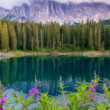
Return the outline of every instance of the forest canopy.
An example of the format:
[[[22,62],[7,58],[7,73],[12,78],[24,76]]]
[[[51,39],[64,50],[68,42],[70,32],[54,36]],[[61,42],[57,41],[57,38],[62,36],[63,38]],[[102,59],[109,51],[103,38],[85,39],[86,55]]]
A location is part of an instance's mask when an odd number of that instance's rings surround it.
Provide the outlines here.
[[[100,21],[97,23],[94,21],[89,21],[88,19],[86,24],[83,23],[83,22],[80,24],[74,25],[76,24],[70,25],[64,24],[60,26],[60,24],[55,22],[48,23],[46,24],[30,22],[23,23],[5,20],[1,20],[0,23],[0,50],[23,50],[40,51],[44,49],[49,50],[64,50],[75,51],[82,50],[80,51],[87,50],[106,50],[110,49],[110,26],[108,25],[104,25],[104,21]]]

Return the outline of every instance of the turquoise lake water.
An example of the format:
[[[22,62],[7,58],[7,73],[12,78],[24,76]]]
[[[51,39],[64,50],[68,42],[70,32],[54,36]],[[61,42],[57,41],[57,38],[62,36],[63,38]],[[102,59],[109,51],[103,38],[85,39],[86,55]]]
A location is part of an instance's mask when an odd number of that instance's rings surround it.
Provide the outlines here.
[[[110,83],[110,58],[97,58],[77,57],[63,56],[57,57],[47,56],[49,57],[30,57],[16,58],[12,58],[8,60],[6,60],[0,61],[0,79],[6,90],[10,90],[19,91],[17,92],[23,91],[24,93],[28,93],[29,89],[31,88],[34,83],[35,79],[35,75],[37,79],[37,84],[38,88],[41,93],[46,92],[48,92],[50,96],[51,95],[56,96],[60,94],[58,91],[59,89],[59,83],[62,82],[65,86],[66,87],[65,90],[70,91],[76,91],[75,89],[75,85],[79,82],[84,80],[88,82],[94,77],[94,73],[95,73],[100,76],[102,85],[104,83],[105,83],[109,85]],[[100,86],[99,88],[98,86],[98,92],[103,92],[103,91]]]

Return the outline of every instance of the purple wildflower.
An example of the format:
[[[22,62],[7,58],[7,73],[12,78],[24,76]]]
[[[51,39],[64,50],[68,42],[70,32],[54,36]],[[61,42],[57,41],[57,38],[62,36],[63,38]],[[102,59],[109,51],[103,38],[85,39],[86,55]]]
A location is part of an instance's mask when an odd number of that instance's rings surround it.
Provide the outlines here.
[[[91,89],[89,86],[88,90],[90,91]]]
[[[0,103],[3,104],[7,103],[6,102],[6,99],[2,98],[1,99]]]
[[[32,96],[34,99],[35,101],[38,97],[39,91],[38,92],[38,88],[37,90],[34,86],[34,88],[32,88],[29,90],[29,94],[27,94],[26,98],[29,98],[27,97]]]
[[[1,105],[0,110],[3,110],[3,105]]]
[[[2,91],[5,92],[5,88],[3,88]]]
[[[38,89],[34,88],[33,88],[29,90],[30,95],[38,95],[39,93]]]
[[[96,88],[94,86],[92,89],[92,90],[93,95],[96,91]]]
[[[26,94],[28,95],[24,98],[28,98],[29,96],[29,94]]]
[[[92,80],[91,83],[93,85],[96,83]]]
[[[35,96],[35,99],[39,98],[37,97],[39,96]]]
[[[31,96],[34,95],[34,91],[31,90],[33,89],[29,90],[29,92]]]

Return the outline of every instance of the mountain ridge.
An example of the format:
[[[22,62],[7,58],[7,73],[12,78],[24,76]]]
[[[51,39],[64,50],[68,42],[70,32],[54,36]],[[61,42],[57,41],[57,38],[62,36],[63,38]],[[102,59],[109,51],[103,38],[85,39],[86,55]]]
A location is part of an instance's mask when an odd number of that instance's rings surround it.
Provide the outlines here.
[[[83,21],[86,22],[88,18],[90,20],[95,20],[97,23],[100,20],[110,19],[110,5],[105,3],[100,2],[96,2],[88,3],[87,2],[81,3],[74,3],[70,2],[66,3],[61,3],[56,1],[52,1],[46,0],[45,1],[33,0],[30,5],[28,4],[22,4],[22,6],[16,6],[9,10],[8,9],[0,8],[0,19],[5,19],[17,21],[22,22],[30,21],[30,22],[34,21],[39,23],[40,22],[44,23],[51,22],[51,21],[55,22],[55,21],[61,24],[65,23],[69,23],[71,24],[77,22],[79,23]]]

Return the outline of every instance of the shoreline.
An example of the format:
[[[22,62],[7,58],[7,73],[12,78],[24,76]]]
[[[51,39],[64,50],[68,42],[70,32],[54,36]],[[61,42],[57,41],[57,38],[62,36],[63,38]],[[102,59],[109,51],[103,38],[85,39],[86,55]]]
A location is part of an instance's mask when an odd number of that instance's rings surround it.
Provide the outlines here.
[[[78,52],[53,52],[55,51],[51,52],[34,52],[28,51],[30,52],[26,51],[28,52],[22,51],[12,51],[8,52],[7,53],[5,52],[0,52],[0,59],[6,59],[18,57],[33,56],[72,56],[87,57],[110,57],[110,51],[101,52],[99,51],[92,51]]]

